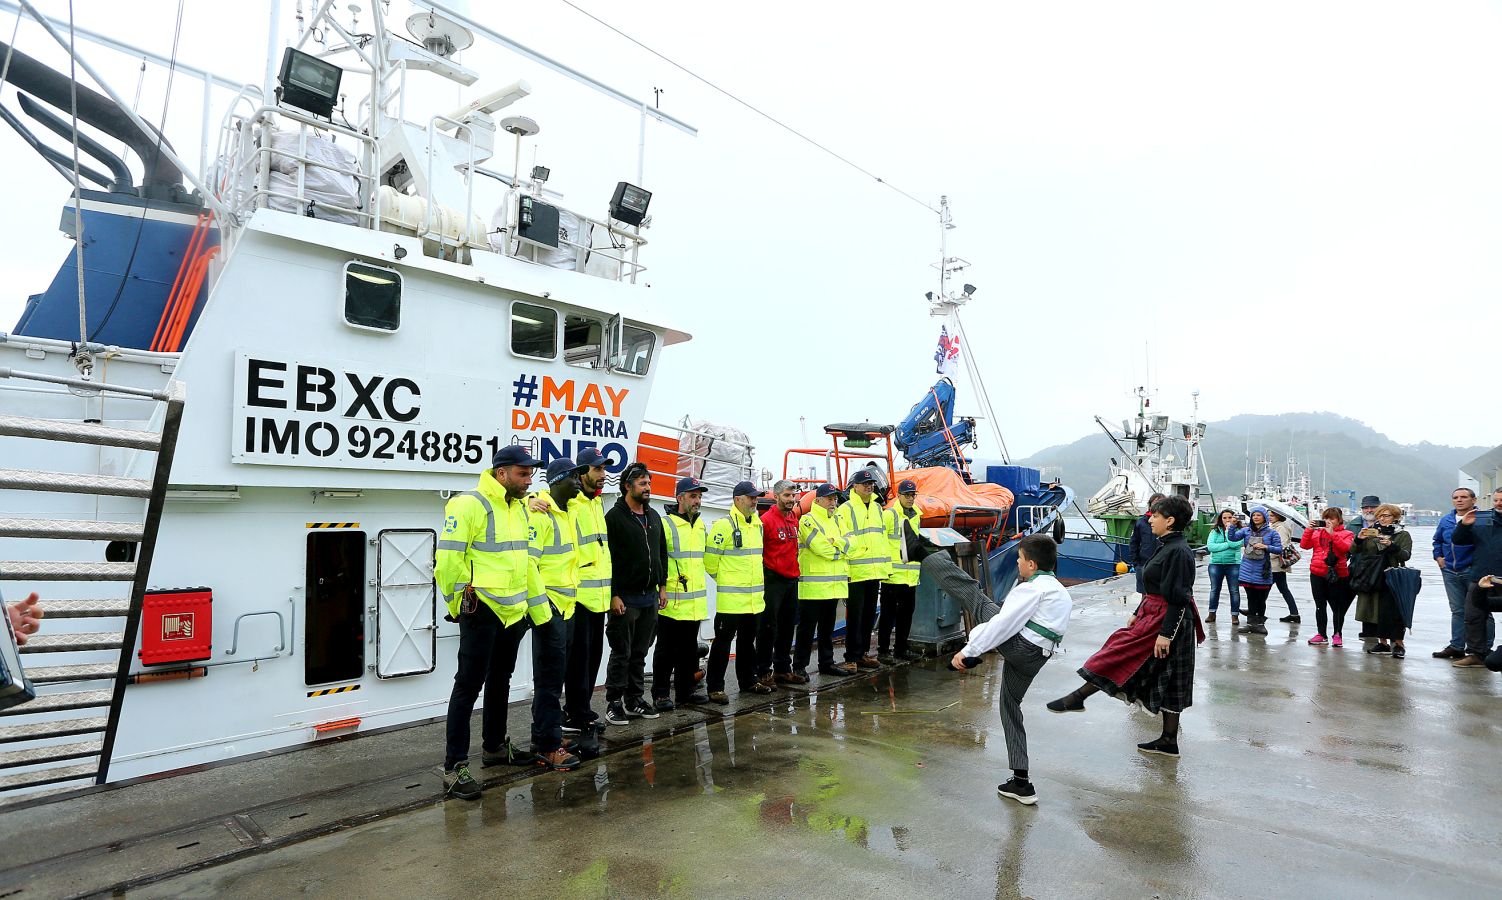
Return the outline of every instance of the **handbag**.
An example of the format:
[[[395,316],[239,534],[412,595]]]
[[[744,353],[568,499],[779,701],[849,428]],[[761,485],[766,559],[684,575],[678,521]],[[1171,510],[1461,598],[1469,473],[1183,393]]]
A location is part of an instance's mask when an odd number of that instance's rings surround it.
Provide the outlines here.
[[[1280,553],[1280,560],[1285,569],[1290,568],[1296,564],[1303,557],[1298,548],[1290,546],[1286,546]]]
[[[1332,584],[1338,583],[1340,579],[1338,572],[1338,558],[1332,546],[1328,550],[1325,559],[1327,570],[1324,577],[1327,583]]]
[[[1376,591],[1382,582],[1383,572],[1383,558],[1381,554],[1353,554],[1348,563],[1351,588],[1358,593],[1371,593]]]

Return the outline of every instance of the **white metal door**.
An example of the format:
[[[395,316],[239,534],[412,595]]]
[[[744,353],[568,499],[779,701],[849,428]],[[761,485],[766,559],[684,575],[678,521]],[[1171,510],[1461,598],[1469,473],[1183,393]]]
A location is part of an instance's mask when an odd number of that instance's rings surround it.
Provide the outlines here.
[[[434,579],[436,532],[430,529],[382,530],[378,538],[376,639],[377,677],[386,678],[430,673],[436,668],[436,587]]]

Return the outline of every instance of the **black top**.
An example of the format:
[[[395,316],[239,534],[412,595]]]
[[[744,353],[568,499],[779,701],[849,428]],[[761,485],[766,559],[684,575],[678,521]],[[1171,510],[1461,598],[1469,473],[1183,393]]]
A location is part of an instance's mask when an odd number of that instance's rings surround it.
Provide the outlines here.
[[[612,569],[612,596],[654,594],[665,585],[667,552],[664,528],[659,514],[650,506],[645,507],[644,515],[637,515],[631,509],[622,496],[605,514]]]
[[[1134,523],[1128,549],[1129,562],[1134,566],[1140,567],[1152,558],[1159,546],[1160,541],[1152,532],[1150,523],[1147,517],[1140,517]]]
[[[1470,571],[1470,581],[1475,582],[1485,575],[1502,576],[1502,515],[1478,511],[1475,523],[1471,525],[1457,524],[1452,535],[1453,544],[1475,546],[1475,552]]]
[[[1169,608],[1160,631],[1161,636],[1172,637],[1184,612],[1192,602],[1192,589],[1196,576],[1194,555],[1183,532],[1170,532],[1161,538],[1157,551],[1142,569],[1143,593],[1162,596]]]

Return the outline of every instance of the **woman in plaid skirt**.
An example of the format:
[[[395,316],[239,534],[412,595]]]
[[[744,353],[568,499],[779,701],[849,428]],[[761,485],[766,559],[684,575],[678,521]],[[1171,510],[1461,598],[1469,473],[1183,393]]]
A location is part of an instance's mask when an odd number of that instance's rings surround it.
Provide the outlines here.
[[[1194,509],[1187,499],[1174,495],[1152,506],[1150,524],[1162,545],[1142,570],[1143,599],[1125,627],[1114,632],[1078,672],[1086,682],[1073,692],[1046,705],[1054,712],[1083,711],[1085,699],[1099,690],[1163,716],[1163,731],[1159,739],[1138,745],[1139,751],[1178,757],[1177,739],[1180,713],[1192,704],[1195,645],[1204,640],[1204,631],[1191,593],[1196,571],[1194,557],[1183,532],[1194,519]]]

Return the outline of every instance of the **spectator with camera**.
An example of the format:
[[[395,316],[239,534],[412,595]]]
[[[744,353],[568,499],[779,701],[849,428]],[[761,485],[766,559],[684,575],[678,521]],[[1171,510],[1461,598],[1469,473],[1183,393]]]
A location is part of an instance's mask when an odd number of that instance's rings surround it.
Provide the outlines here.
[[[1310,573],[1311,591],[1316,607],[1317,633],[1308,643],[1317,646],[1328,644],[1338,649],[1343,646],[1342,632],[1344,619],[1353,598],[1350,582],[1349,555],[1356,536],[1344,526],[1344,513],[1336,507],[1324,511],[1320,520],[1310,524],[1301,537],[1300,546],[1310,552]]]
[[[1404,658],[1406,651],[1403,638],[1406,628],[1396,597],[1388,585],[1385,572],[1389,569],[1406,563],[1412,552],[1412,536],[1401,526],[1402,510],[1394,504],[1381,504],[1375,508],[1373,524],[1363,527],[1357,534],[1351,559],[1352,585],[1358,596],[1358,610],[1365,609],[1370,617],[1366,621],[1376,640],[1366,649],[1368,653],[1381,654],[1390,653],[1394,659]]]
[[[1247,596],[1247,624],[1238,629],[1238,633],[1266,635],[1266,602],[1273,585],[1272,559],[1283,551],[1282,535],[1271,526],[1266,507],[1257,504],[1249,512],[1249,523],[1246,527],[1239,526],[1232,530],[1229,537],[1243,542],[1242,560],[1238,575],[1241,586]]]
[[[1436,527],[1432,542],[1434,559],[1440,569],[1451,612],[1451,633],[1448,645],[1432,654],[1435,658],[1455,660],[1465,656],[1466,644],[1465,613],[1467,594],[1479,578],[1471,578],[1470,573],[1475,551],[1473,544],[1455,544],[1453,535],[1460,521],[1475,510],[1477,503],[1476,493],[1468,487],[1458,487],[1452,493],[1453,510],[1442,517]],[[1487,618],[1485,642],[1489,648],[1493,643],[1495,637],[1493,621]]]

